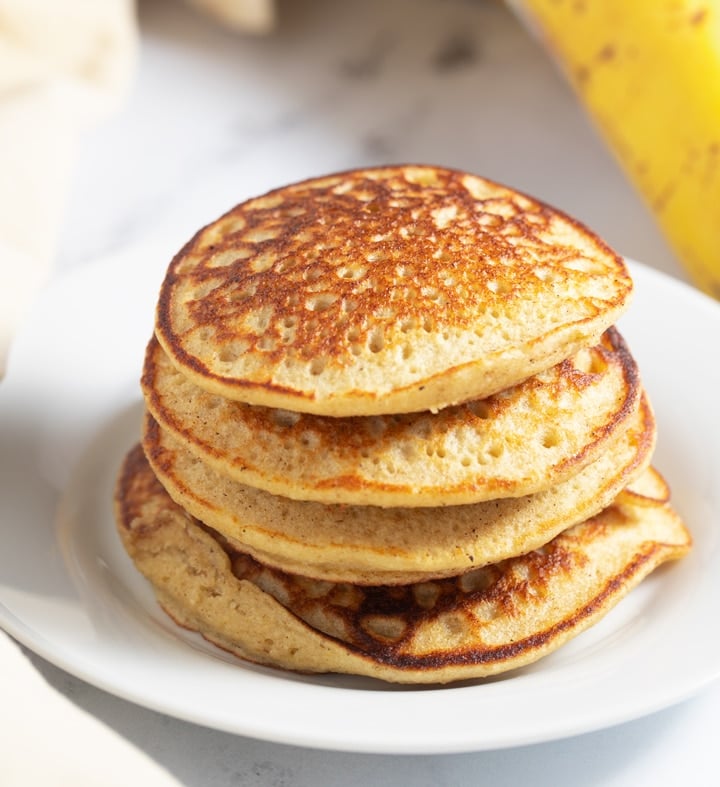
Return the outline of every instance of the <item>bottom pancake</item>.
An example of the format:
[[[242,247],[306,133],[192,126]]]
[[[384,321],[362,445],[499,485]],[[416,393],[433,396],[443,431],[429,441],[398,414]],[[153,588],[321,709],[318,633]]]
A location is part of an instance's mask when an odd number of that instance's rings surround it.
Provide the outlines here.
[[[649,470],[637,488],[625,490],[614,504],[530,553],[484,567],[458,577],[400,586],[362,586],[311,579],[264,566],[186,513],[164,492],[138,445],[126,457],[115,493],[118,530],[132,560],[153,586],[160,604],[179,624],[196,631],[215,644],[250,661],[301,672],[358,674],[401,683],[440,683],[489,676],[529,664],[546,655],[599,620],[661,562],[683,556],[692,544],[688,531],[667,502],[667,488],[655,471]]]

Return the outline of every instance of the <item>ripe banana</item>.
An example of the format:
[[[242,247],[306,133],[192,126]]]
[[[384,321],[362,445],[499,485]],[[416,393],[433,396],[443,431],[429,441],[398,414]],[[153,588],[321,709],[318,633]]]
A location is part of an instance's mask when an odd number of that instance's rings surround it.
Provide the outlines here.
[[[515,0],[515,4],[537,29],[566,74],[628,176],[645,199],[682,264],[699,287],[720,300],[720,0]]]

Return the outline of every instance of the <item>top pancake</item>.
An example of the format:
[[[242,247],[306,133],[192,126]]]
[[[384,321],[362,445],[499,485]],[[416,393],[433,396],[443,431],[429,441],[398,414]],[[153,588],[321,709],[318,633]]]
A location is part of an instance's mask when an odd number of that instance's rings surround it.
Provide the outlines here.
[[[583,347],[593,345],[628,306],[633,284],[622,260],[588,229],[547,205],[500,185],[462,172],[426,166],[398,166],[354,171],[290,185],[241,204],[199,232],[173,259],[159,293],[155,334],[175,366],[199,387],[224,397],[253,404],[330,416],[372,415],[431,410],[493,394],[558,363]]]

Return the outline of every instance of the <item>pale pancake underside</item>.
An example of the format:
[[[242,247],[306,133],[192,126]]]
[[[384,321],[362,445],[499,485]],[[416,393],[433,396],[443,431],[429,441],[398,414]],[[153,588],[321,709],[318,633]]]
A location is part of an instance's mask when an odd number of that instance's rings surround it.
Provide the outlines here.
[[[331,418],[247,405],[210,394],[179,373],[155,339],[148,345],[143,376],[143,390],[148,408],[158,422],[200,458],[221,473],[246,484],[294,499],[365,505],[400,506],[456,505],[535,493],[566,480],[611,447],[636,409],[641,391],[636,364],[619,333],[611,327],[597,346],[579,351],[573,357],[497,395],[437,412],[350,418]]]
[[[195,457],[147,416],[143,444],[155,473],[174,500],[193,515],[265,563],[288,571],[324,579],[362,583],[403,583],[456,574],[536,548],[563,529],[598,512],[649,464],[655,441],[655,421],[645,397],[630,426],[613,448],[566,482],[534,495],[438,509],[332,505],[289,500],[242,484],[221,475]]]
[[[554,365],[585,346],[593,345],[627,308],[633,287],[624,261],[587,228],[545,204],[480,177],[436,167],[398,166],[348,172],[287,186],[241,204],[198,233],[173,259],[161,288],[156,317],[156,335],[174,364],[197,385],[219,395],[248,403],[331,416],[367,415],[432,410],[494,394]]]
[[[661,562],[685,555],[691,543],[688,531],[667,503],[624,492],[623,502],[564,532],[536,551],[453,578],[399,587],[364,587],[313,580],[267,568],[238,552],[186,515],[164,492],[138,448],[127,458],[117,490],[118,528],[131,558],[154,586],[158,599],[173,618],[229,651],[252,661],[304,672],[336,672],[364,675],[395,682],[438,683],[488,676],[526,665],[549,653],[597,621]]]

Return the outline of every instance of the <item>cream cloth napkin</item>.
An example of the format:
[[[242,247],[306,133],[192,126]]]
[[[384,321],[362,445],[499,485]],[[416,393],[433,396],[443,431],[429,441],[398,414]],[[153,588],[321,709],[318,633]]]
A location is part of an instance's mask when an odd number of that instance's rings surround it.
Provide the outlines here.
[[[47,277],[55,249],[71,168],[82,132],[120,104],[129,86],[133,71],[137,38],[133,0],[0,0],[0,215],[0,375],[12,331],[21,318],[35,290]]]
[[[218,20],[221,24],[231,29],[256,34],[271,32],[275,23],[275,6],[273,0],[187,0],[188,3]]]
[[[10,338],[37,288],[46,280],[51,268],[76,151],[84,133],[121,106],[134,80],[138,33],[134,0],[0,0],[0,378],[3,374]],[[274,24],[274,0],[186,0],[231,29],[254,33],[268,32]]]

